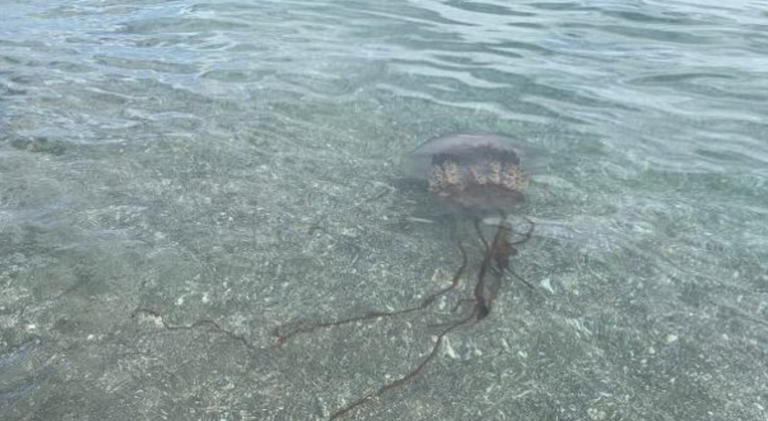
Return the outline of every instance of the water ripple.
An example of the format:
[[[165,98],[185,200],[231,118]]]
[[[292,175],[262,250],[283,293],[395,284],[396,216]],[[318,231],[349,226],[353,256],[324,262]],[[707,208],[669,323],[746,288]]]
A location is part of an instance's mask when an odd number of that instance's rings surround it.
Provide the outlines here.
[[[751,150],[751,161],[768,163],[768,149],[758,135],[768,92],[764,69],[768,69],[766,23],[753,14],[749,2],[732,6],[675,1],[645,5],[607,1],[569,2],[524,2],[511,7],[504,2],[419,1],[376,3],[348,0],[331,4],[303,1],[265,1],[255,5],[238,2],[140,4],[126,5],[115,2],[77,4],[49,7],[41,3],[8,9],[6,30],[0,30],[0,40],[5,46],[0,58],[27,74],[57,72],[47,76],[47,88],[16,83],[10,89],[41,99],[59,96],[57,82],[69,84],[67,102],[99,101],[112,102],[128,92],[94,96],[93,90],[75,87],[99,84],[103,74],[118,78],[152,80],[207,97],[254,98],[257,92],[294,92],[332,103],[351,100],[362,92],[401,95],[446,105],[479,109],[529,121],[564,120],[585,125],[611,147],[637,151],[630,156],[644,156],[641,166],[651,162],[663,168],[680,168],[680,161],[697,161],[702,157],[697,143],[710,142],[710,161],[719,161],[721,171],[738,165],[725,157]],[[652,127],[653,134],[634,139],[626,134]],[[32,25],[15,23],[25,17],[37,18]],[[115,116],[96,116],[96,120],[115,121]],[[704,138],[699,127],[706,121],[708,132]],[[82,127],[81,134],[91,133],[91,127]]]

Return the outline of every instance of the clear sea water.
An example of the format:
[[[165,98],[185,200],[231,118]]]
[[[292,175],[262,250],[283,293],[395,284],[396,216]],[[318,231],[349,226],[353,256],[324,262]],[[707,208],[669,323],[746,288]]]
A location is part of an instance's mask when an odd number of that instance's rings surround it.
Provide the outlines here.
[[[0,2],[0,420],[327,420],[345,406],[408,374],[431,350],[440,324],[457,318],[450,307],[471,290],[479,265],[479,246],[465,225],[433,216],[427,193],[402,181],[401,157],[429,138],[456,131],[495,132],[519,138],[539,151],[524,158],[534,167],[527,204],[516,211],[537,222],[535,234],[513,258],[512,269],[533,288],[508,275],[489,317],[449,333],[432,361],[418,375],[337,419],[362,420],[768,420],[768,3],[762,0],[647,0],[513,1],[407,0],[226,1],[6,0]],[[470,256],[461,289],[420,312],[317,330],[275,347],[274,328],[297,322],[327,322],[370,312],[408,308],[447,284],[462,261],[454,243],[462,234]]]

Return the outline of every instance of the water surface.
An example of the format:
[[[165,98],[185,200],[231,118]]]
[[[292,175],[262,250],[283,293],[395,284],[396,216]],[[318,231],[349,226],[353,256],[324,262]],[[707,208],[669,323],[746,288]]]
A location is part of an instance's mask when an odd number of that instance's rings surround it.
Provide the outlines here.
[[[421,375],[347,416],[356,420],[765,420],[768,416],[768,128],[768,12],[763,1],[361,1],[6,1],[0,3],[0,416],[4,420],[100,419],[121,420],[319,420],[413,368],[430,349],[435,324],[449,319],[455,295],[426,312],[305,334],[276,350],[273,328],[297,319],[332,320],[373,310],[407,308],[446,284],[460,262],[447,221],[433,218],[425,193],[400,182],[399,157],[431,137],[458,130],[496,132],[523,139],[541,153],[528,157],[536,167],[528,205],[518,211],[535,219],[538,229],[513,262],[514,271],[536,287],[532,291],[510,277],[489,318],[451,333],[438,357]],[[478,264],[477,248],[470,248],[471,264],[464,281],[470,285]]]

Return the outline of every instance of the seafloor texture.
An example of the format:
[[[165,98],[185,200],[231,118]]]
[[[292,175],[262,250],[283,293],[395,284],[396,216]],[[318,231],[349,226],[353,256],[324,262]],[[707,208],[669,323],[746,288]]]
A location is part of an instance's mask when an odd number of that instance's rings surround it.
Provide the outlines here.
[[[527,140],[541,155],[525,156],[539,165],[527,188],[528,202],[519,211],[537,222],[535,234],[512,260],[512,270],[534,287],[508,276],[488,318],[448,333],[436,358],[417,376],[346,415],[349,420],[651,420],[768,420],[768,152],[766,119],[768,99],[768,16],[759,2],[609,1],[548,2],[456,1],[108,1],[7,0],[0,3],[0,417],[3,421],[62,420],[327,420],[342,407],[408,373],[428,354],[442,323],[461,317],[450,309],[469,290],[478,270],[480,250],[470,225],[439,217],[423,188],[401,180],[400,157],[431,137],[457,131],[497,132]],[[272,330],[415,306],[428,294],[446,286],[462,261],[454,239],[462,237],[470,259],[460,292],[447,294],[425,311],[299,334],[278,348]]]

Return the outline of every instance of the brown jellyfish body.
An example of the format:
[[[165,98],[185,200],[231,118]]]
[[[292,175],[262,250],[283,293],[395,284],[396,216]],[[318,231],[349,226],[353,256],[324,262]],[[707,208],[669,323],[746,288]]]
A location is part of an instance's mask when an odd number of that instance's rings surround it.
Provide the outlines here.
[[[525,192],[527,185],[527,179],[521,165],[522,157],[520,150],[521,142],[509,137],[493,134],[478,134],[458,133],[443,136],[427,141],[410,154],[406,162],[406,171],[409,176],[426,180],[429,192],[448,205],[449,210],[455,208],[477,214],[482,214],[491,211],[508,211],[525,201]]]
[[[470,318],[483,319],[490,313],[493,302],[500,290],[501,280],[505,273],[511,273],[510,266],[511,257],[517,254],[516,246],[527,242],[532,236],[535,224],[524,215],[516,215],[526,223],[523,227],[514,227],[509,218],[519,205],[525,202],[528,180],[522,166],[524,149],[527,155],[545,156],[540,150],[520,140],[497,134],[482,134],[456,133],[428,140],[409,155],[406,162],[408,175],[424,180],[429,193],[444,205],[439,207],[439,212],[459,210],[459,215],[472,221],[474,232],[481,245],[482,257],[472,295],[468,301],[475,303]],[[466,266],[467,255],[463,247],[463,239],[459,229],[464,218],[452,220],[457,224],[453,236],[464,260],[462,268],[457,274],[457,281]],[[493,225],[493,235],[489,237],[482,224]],[[485,217],[490,216],[498,217],[498,223],[489,223]],[[462,325],[463,320],[452,326]],[[522,277],[524,284],[530,286]],[[455,281],[449,289],[454,288]]]

